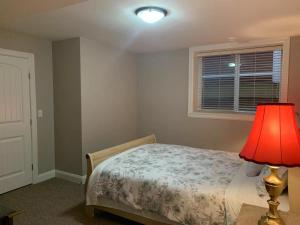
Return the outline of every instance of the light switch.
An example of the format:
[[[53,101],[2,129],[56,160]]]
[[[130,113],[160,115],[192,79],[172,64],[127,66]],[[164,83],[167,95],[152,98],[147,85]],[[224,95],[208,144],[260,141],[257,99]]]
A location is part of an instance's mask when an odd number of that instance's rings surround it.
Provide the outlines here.
[[[37,114],[38,118],[42,118],[43,116],[43,110],[38,110]]]

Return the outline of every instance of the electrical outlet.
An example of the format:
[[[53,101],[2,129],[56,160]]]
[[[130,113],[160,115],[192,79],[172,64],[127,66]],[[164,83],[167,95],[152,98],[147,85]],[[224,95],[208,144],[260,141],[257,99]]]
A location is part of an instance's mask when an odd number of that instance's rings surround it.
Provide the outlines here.
[[[37,114],[38,118],[42,118],[43,116],[43,110],[38,110]]]

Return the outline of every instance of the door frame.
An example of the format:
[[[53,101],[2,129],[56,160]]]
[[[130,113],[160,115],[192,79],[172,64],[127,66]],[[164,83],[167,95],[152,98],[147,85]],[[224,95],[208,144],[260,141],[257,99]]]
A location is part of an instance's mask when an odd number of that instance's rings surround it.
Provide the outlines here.
[[[30,95],[30,107],[31,113],[30,111],[31,127],[31,155],[33,167],[32,176],[32,183],[37,183],[38,181],[38,146],[37,125],[37,116],[36,95],[36,90],[35,73],[35,69],[34,54],[25,52],[0,48],[0,55],[16,57],[20,58],[24,58],[28,60],[29,66],[28,77],[30,73],[30,80],[29,78],[30,84],[29,83]]]

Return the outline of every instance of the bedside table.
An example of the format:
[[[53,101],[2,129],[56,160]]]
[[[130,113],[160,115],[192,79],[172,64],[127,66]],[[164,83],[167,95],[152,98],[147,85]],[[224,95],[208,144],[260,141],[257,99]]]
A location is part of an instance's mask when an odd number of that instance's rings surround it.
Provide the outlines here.
[[[23,211],[18,210],[14,210],[1,205],[0,206],[0,225],[13,225],[13,220],[15,216],[23,212]]]
[[[261,217],[261,216],[265,215],[268,210],[267,208],[264,208],[256,206],[251,205],[243,204],[239,216],[237,220],[237,224],[235,225],[257,225],[258,221]],[[300,215],[298,214],[283,212],[280,211],[280,215],[285,223],[285,225],[300,225]]]

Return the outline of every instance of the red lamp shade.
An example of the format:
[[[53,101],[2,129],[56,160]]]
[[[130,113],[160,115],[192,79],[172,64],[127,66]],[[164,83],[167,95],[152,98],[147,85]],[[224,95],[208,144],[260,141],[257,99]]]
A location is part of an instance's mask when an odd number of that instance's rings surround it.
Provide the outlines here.
[[[240,157],[246,160],[261,164],[267,164],[273,166],[284,166],[291,167],[300,166],[300,137],[296,122],[294,104],[286,103],[279,103],[277,104],[260,104],[257,106],[257,110],[253,126],[246,143],[240,154]]]

